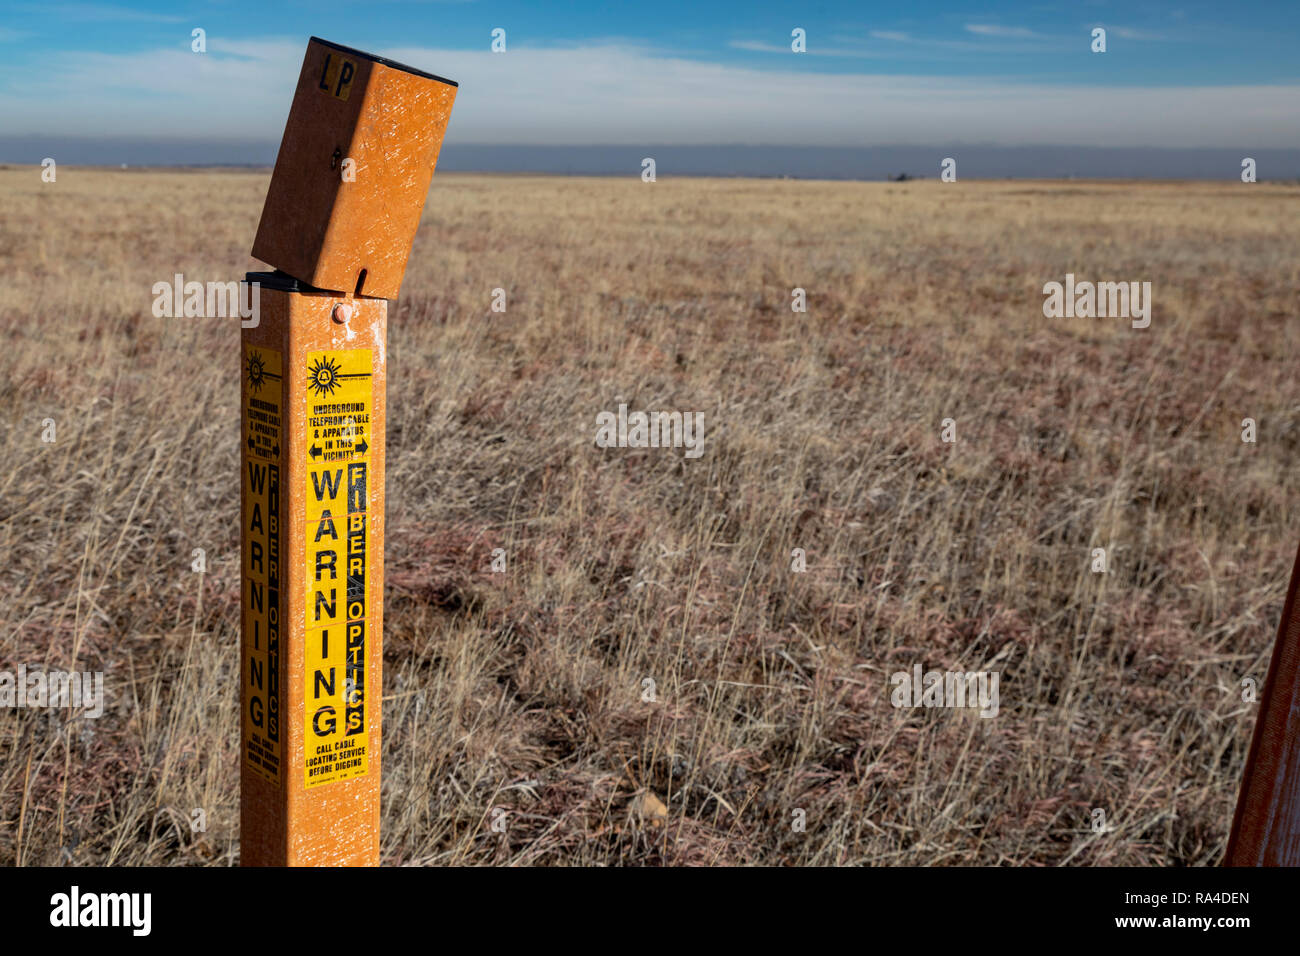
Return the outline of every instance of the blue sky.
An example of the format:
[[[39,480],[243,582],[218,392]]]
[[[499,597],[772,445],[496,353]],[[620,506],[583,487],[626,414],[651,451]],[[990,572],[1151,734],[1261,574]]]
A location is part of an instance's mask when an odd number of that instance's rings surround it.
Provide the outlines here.
[[[406,62],[462,82],[447,142],[541,144],[648,142],[860,146],[957,141],[1013,145],[1026,143],[1173,147],[1300,146],[1300,2],[1251,4],[1188,2],[907,2],[572,3],[392,0],[353,2],[42,3],[7,0],[0,16],[0,135],[278,139],[307,38],[312,34]],[[1107,29],[1107,53],[1090,52],[1090,31],[1098,25]],[[795,26],[806,30],[808,53],[791,53],[789,35]],[[491,30],[506,29],[507,53],[490,53]],[[207,53],[191,53],[191,29],[206,30]]]

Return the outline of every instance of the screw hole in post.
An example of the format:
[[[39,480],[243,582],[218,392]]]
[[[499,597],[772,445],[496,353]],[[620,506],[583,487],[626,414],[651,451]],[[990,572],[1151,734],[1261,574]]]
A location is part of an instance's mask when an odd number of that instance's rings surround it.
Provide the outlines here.
[[[363,268],[358,274],[357,282],[355,287],[354,296],[361,296],[364,283],[367,276],[367,269]]]

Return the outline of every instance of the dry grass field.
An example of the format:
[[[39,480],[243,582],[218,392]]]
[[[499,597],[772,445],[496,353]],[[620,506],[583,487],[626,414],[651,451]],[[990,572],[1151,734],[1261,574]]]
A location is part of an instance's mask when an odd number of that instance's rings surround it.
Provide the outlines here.
[[[1255,714],[1241,681],[1262,681],[1300,531],[1300,322],[1300,186],[1231,184],[840,182],[436,176],[400,299],[390,312],[382,855],[385,864],[1212,865],[1221,858]],[[154,318],[151,285],[178,272],[200,281],[242,278],[269,176],[265,173],[59,169],[57,184],[42,184],[38,167],[0,169],[0,607],[0,667],[104,671],[108,706],[98,721],[54,711],[0,709],[0,864],[230,865],[238,862],[238,321]],[[1155,306],[1148,330],[1119,319],[1044,319],[1042,285],[1065,276],[1151,281]],[[891,706],[891,673],[924,669],[1000,672],[999,715]],[[595,416],[618,407],[703,412],[705,450],[596,448]],[[1095,547],[1107,548],[1109,574],[1089,571]],[[807,289],[807,314],[791,312],[791,288]],[[1245,417],[1258,421],[1258,443],[1240,440]],[[490,572],[493,548],[506,550],[507,573]],[[191,571],[192,549],[206,549],[207,573]],[[495,287],[507,290],[507,312],[490,311]],[[191,832],[192,809],[206,810],[207,832]],[[806,550],[807,572],[792,572],[792,549]],[[956,443],[940,441],[943,419],[956,421]]]

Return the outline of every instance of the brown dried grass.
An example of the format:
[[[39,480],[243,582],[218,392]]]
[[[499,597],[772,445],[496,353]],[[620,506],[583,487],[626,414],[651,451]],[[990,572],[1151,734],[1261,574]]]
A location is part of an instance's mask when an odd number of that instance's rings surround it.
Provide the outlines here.
[[[1255,711],[1240,696],[1242,678],[1262,680],[1295,546],[1300,413],[1295,390],[1298,188],[1260,184],[881,184],[715,180],[607,180],[439,175],[391,322],[383,853],[386,864],[1215,864],[1221,855]],[[266,185],[265,173],[60,169],[57,185],[17,167],[0,171],[3,468],[0,472],[0,670],[23,665],[106,671],[109,708],[100,721],[0,709],[0,861],[28,864],[229,864],[237,861],[237,325],[231,320],[153,319],[149,286],[178,272],[202,281],[240,277]],[[890,706],[888,675],[920,661],[928,669],[1001,670],[1001,713],[995,719]],[[1151,280],[1156,314],[1144,333],[1119,320],[1044,320],[1040,286],[1070,270],[1082,278]],[[706,453],[595,448],[595,413],[629,406],[705,412]],[[1089,574],[1089,551],[1107,546],[1113,573]],[[808,315],[790,313],[793,286],[809,290]],[[1238,439],[1246,416],[1261,423],[1257,446]],[[492,288],[508,290],[508,313],[489,312]],[[958,421],[957,445],[938,441],[944,417]],[[494,547],[507,550],[508,574],[489,573]],[[790,572],[793,547],[808,551],[808,573]],[[194,547],[207,550],[208,574],[189,571]],[[42,419],[56,419],[58,443],[40,443]],[[1089,813],[1100,806],[1113,829],[1094,834]],[[194,807],[207,809],[207,833],[189,831]],[[669,816],[647,819],[648,793],[663,801]],[[495,807],[509,811],[504,834],[489,826]]]

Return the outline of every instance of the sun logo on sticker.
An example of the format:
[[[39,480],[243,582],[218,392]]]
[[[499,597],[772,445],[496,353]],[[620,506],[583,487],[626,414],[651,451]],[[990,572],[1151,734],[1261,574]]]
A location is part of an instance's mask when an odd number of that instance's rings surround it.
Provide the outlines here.
[[[267,379],[265,361],[259,352],[250,352],[246,368],[249,385],[255,391],[260,391]]]
[[[315,392],[318,397],[332,396],[334,391],[339,385],[341,367],[333,358],[317,358],[309,369],[308,386]]]

